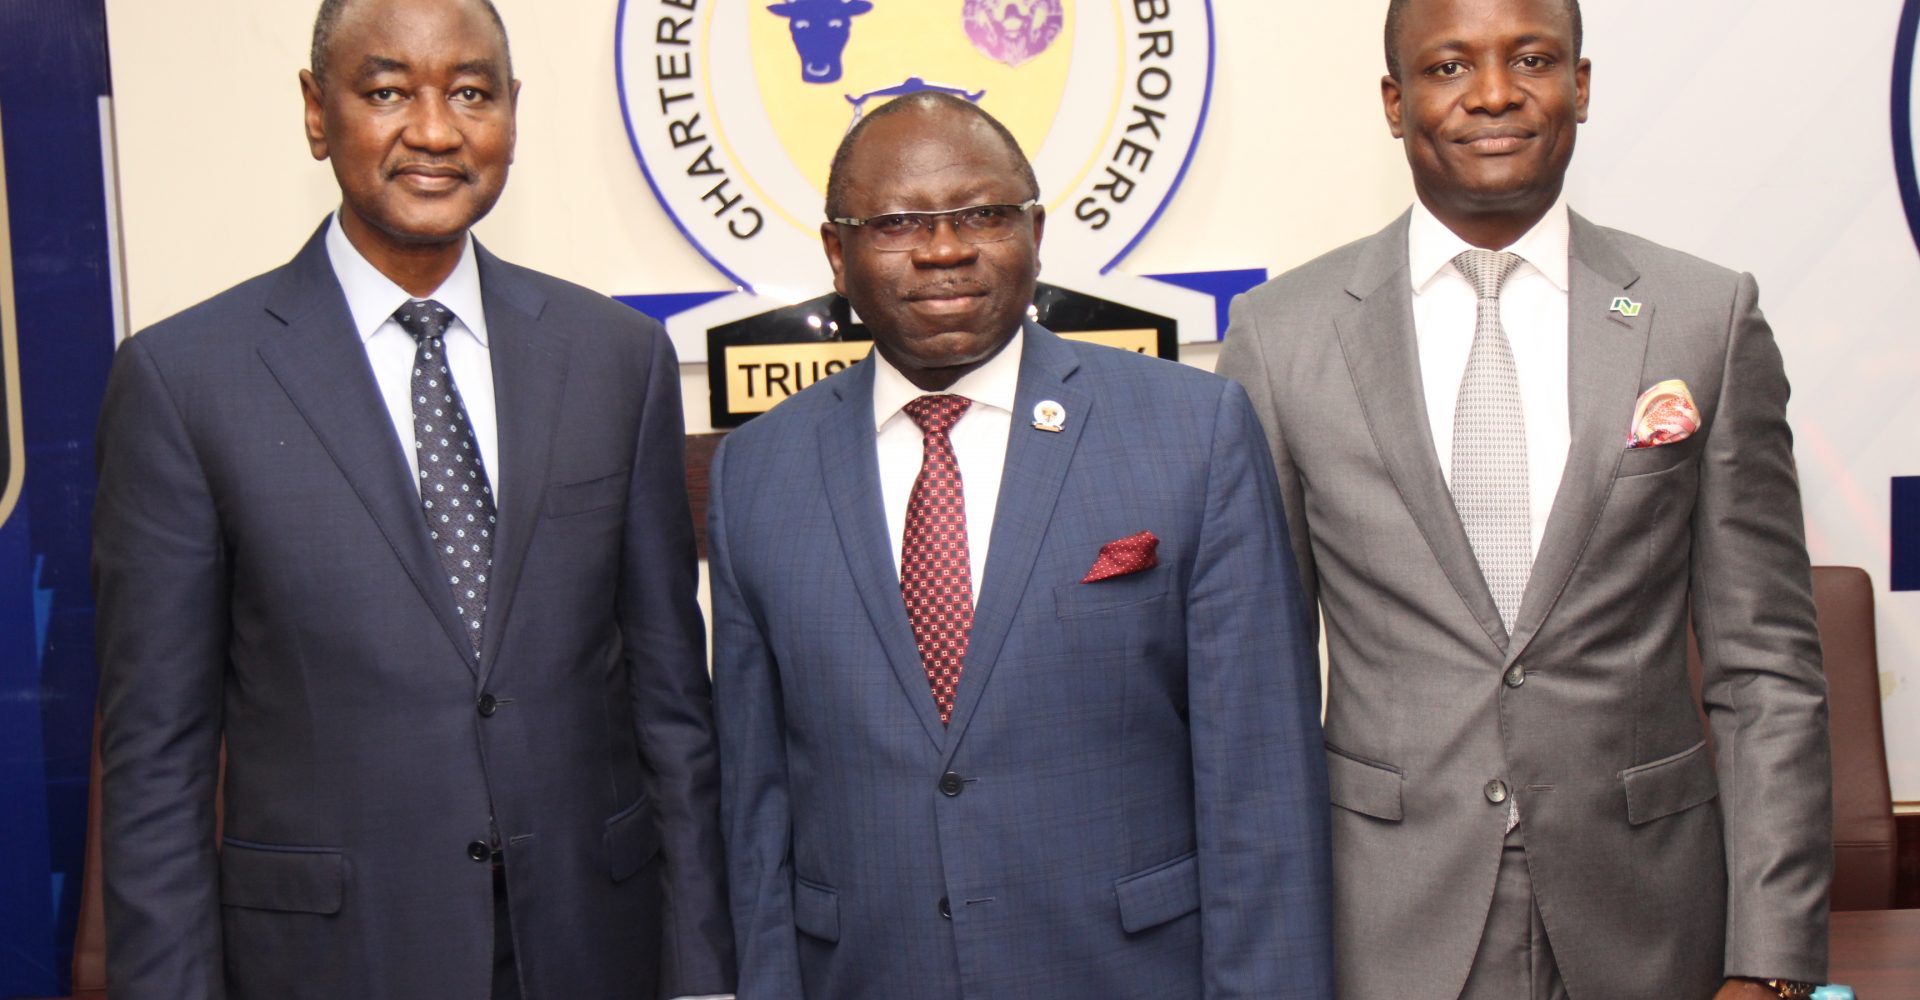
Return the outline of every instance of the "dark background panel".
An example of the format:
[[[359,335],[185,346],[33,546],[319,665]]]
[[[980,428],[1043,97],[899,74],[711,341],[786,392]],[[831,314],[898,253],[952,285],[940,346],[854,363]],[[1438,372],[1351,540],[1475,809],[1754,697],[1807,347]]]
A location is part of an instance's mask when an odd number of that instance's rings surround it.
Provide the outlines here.
[[[101,100],[110,90],[103,0],[8,0],[0,5],[0,124],[9,207],[26,473],[19,504],[0,531],[0,997],[50,994],[65,990],[80,889],[95,678],[88,566],[88,524],[94,488],[91,460],[94,425],[113,346],[114,326],[101,129]]]

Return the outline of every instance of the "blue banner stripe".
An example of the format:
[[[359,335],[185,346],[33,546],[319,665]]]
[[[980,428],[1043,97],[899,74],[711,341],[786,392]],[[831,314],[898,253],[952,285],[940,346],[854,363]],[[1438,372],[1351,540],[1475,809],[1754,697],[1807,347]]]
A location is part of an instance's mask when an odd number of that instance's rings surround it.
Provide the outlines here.
[[[734,293],[730,291],[625,295],[615,296],[616,300],[664,324],[669,317]]]
[[[1920,476],[1912,477],[1897,477],[1892,480],[1890,589],[1894,591],[1909,591],[1920,590]]]
[[[1233,297],[1250,290],[1266,280],[1269,273],[1264,269],[1228,270],[1146,275],[1155,280],[1208,294],[1216,298],[1216,339],[1223,337],[1229,322],[1229,308]]]

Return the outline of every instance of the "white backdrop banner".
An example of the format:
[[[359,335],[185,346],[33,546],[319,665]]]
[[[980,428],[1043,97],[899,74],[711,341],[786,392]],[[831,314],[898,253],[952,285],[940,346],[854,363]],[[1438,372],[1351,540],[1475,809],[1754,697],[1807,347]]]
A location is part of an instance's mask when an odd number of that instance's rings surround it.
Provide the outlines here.
[[[1920,477],[1920,247],[1901,193],[1903,163],[1911,198],[1913,78],[1911,58],[1919,0],[1846,3],[1814,18],[1795,0],[1675,5],[1664,0],[1612,0],[1586,4],[1587,50],[1594,60],[1592,118],[1579,138],[1569,200],[1582,214],[1755,275],[1795,391],[1790,407],[1813,562],[1864,566],[1875,581],[1886,730],[1895,799],[1920,800],[1920,566],[1896,557],[1899,546],[1920,557],[1920,503],[1895,504],[1906,477]]]

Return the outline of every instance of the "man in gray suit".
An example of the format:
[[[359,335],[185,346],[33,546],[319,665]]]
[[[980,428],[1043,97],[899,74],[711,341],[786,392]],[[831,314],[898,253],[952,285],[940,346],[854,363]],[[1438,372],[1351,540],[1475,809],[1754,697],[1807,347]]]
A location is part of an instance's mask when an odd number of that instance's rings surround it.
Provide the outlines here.
[[[1325,620],[1331,675],[1326,731],[1333,817],[1336,995],[1343,998],[1724,998],[1804,995],[1826,972],[1825,917],[1832,856],[1824,694],[1780,357],[1749,278],[1581,219],[1560,198],[1591,79],[1575,0],[1394,0],[1387,18],[1386,122],[1405,147],[1419,201],[1388,228],[1275,279],[1238,301],[1218,368],[1247,387],[1269,433],[1300,571]],[[1697,721],[1686,670],[1689,613],[1703,653],[1711,744]]]
[[[310,150],[333,165],[342,204],[290,262],[134,336],[116,356],[101,424],[95,529],[109,985],[116,1000],[538,998],[645,1000],[728,991],[733,974],[718,830],[718,782],[684,472],[678,365],[658,325],[594,292],[496,259],[468,235],[501,195],[514,149],[516,93],[504,29],[486,0],[326,0],[315,23],[313,69],[301,75]]]

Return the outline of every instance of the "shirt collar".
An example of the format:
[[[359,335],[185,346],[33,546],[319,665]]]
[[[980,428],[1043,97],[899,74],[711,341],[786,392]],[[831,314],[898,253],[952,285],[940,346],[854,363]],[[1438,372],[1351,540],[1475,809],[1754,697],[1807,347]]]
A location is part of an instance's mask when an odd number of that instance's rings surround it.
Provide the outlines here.
[[[1514,253],[1564,293],[1569,289],[1569,262],[1570,216],[1564,193],[1536,224],[1505,250]],[[1412,209],[1408,236],[1410,275],[1414,292],[1422,292],[1444,271],[1449,268],[1454,257],[1472,247],[1449,229],[1417,198]]]
[[[960,378],[944,392],[968,397],[977,405],[987,405],[1011,414],[1016,399],[1025,330],[1017,329],[1010,340],[993,358]],[[913,400],[929,393],[914,385],[876,350],[870,354],[876,365],[873,391],[876,432]]]
[[[401,306],[413,298],[367,260],[344,234],[337,210],[331,219],[326,238],[326,247],[334,273],[345,295],[356,333],[364,341],[373,337]],[[488,340],[473,238],[467,234],[459,262],[441,285],[429,296],[451,311],[484,348]]]

